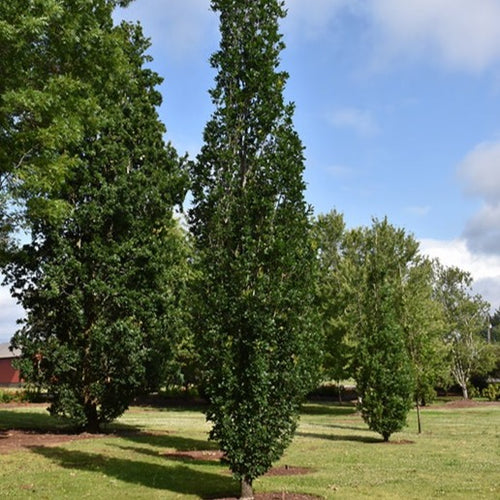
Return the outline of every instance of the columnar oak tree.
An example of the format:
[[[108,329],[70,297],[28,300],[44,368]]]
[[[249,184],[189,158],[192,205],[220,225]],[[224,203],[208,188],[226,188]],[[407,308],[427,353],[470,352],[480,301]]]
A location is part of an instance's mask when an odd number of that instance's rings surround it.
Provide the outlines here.
[[[268,470],[272,463],[280,457],[294,433],[300,402],[317,368],[314,363],[317,343],[311,306],[313,295],[314,252],[309,240],[309,211],[303,196],[303,147],[292,125],[293,105],[284,103],[282,94],[287,75],[278,69],[280,52],[284,47],[277,23],[286,14],[280,0],[214,0],[211,5],[220,15],[221,44],[210,63],[218,70],[215,87],[211,94],[216,110],[205,128],[203,149],[192,168],[193,207],[189,215],[197,250],[200,273],[195,327],[204,370],[204,387],[210,403],[206,416],[213,424],[211,438],[218,441],[236,477],[242,481],[241,497],[252,497],[252,481]]]
[[[403,300],[404,302],[404,282],[408,266],[415,257],[418,247],[414,239],[405,235],[404,231],[393,228],[386,220],[380,221],[374,220],[372,227],[352,231],[346,238],[346,251],[352,266],[351,292],[353,306],[351,312],[357,319],[351,323],[356,328],[359,338],[355,360],[355,377],[361,400],[360,407],[364,419],[371,429],[381,434],[386,442],[394,432],[401,429],[406,423],[406,417],[411,405],[413,381],[409,356],[405,342]]]
[[[26,380],[47,388],[53,396],[51,412],[68,416],[79,426],[91,431],[122,413],[136,393],[148,380],[148,368],[156,370],[159,363],[169,359],[180,317],[177,306],[182,272],[183,240],[172,213],[175,203],[182,202],[183,178],[175,151],[163,142],[164,127],[159,121],[156,109],[162,99],[154,87],[161,81],[157,75],[144,67],[147,44],[139,27],[127,24],[113,27],[112,10],[117,2],[102,0],[50,1],[58,14],[48,20],[34,12],[32,22],[42,27],[33,44],[44,48],[40,61],[32,60],[33,71],[41,71],[36,64],[44,64],[64,78],[72,78],[84,99],[92,104],[91,113],[81,108],[75,120],[77,131],[71,141],[63,141],[53,129],[55,152],[41,144],[35,146],[39,157],[66,158],[63,176],[46,191],[41,185],[39,196],[26,196],[26,226],[32,240],[16,252],[6,270],[13,292],[28,312],[23,328],[14,336],[13,345],[22,349],[21,369]],[[59,32],[72,33],[61,43]],[[20,118],[11,117],[12,124],[18,126]],[[37,135],[41,131],[32,124]],[[52,209],[58,202],[59,210]]]

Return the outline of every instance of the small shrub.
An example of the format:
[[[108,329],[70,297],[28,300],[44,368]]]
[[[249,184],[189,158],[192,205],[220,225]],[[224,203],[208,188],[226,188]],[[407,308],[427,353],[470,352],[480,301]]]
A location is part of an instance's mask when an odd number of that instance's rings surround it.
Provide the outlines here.
[[[22,390],[0,390],[0,403],[22,402],[27,401],[27,394]]]
[[[484,388],[482,392],[482,396],[486,398],[490,401],[495,401],[499,399],[500,399],[500,384],[487,384],[489,385],[485,388]]]
[[[468,395],[470,399],[478,398],[481,394],[480,390],[478,388],[471,384],[468,384]]]

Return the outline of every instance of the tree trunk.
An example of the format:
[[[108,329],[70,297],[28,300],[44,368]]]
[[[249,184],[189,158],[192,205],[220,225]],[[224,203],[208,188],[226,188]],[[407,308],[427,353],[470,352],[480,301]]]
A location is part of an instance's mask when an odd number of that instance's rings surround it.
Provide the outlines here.
[[[100,424],[96,405],[92,404],[86,404],[84,410],[87,420],[84,428],[86,432],[96,434],[100,432]]]
[[[254,498],[252,483],[253,482],[245,479],[241,479],[241,489],[240,500],[253,500]]]
[[[461,386],[462,391],[463,395],[463,398],[467,400],[468,399],[469,399],[468,391],[467,386],[468,385],[464,384],[462,385]]]
[[[419,399],[420,398],[416,397],[416,404],[417,416],[418,430],[418,434],[421,434],[422,432],[421,419],[420,408]]]

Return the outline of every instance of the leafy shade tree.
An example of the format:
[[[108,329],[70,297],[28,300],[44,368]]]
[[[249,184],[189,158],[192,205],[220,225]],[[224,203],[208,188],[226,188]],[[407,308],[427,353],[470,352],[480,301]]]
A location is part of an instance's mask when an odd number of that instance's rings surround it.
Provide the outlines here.
[[[276,0],[213,0],[210,6],[220,14],[221,44],[210,63],[218,70],[215,87],[211,94],[216,110],[205,128],[203,148],[192,168],[193,207],[190,216],[201,277],[197,285],[196,318],[195,327],[204,373],[204,389],[209,401],[207,417],[213,424],[211,438],[218,441],[234,474],[241,482],[241,497],[253,497],[252,481],[268,470],[272,463],[280,457],[292,438],[302,397],[311,388],[313,379],[318,370],[315,361],[318,342],[312,306],[315,260],[310,238],[309,211],[303,197],[303,147],[292,125],[293,105],[284,103],[282,94],[287,75],[277,70],[280,52],[284,46],[278,30],[278,20],[284,16],[283,2]]]
[[[183,285],[184,237],[173,217],[173,208],[183,197],[184,180],[175,151],[163,141],[164,128],[155,111],[162,98],[155,89],[161,79],[145,67],[147,43],[139,27],[127,24],[113,27],[112,12],[115,2],[101,1],[46,2],[58,9],[57,26],[34,17],[33,21],[42,23],[39,41],[45,48],[39,63],[56,67],[61,76],[71,75],[96,113],[79,117],[78,136],[63,151],[68,160],[63,179],[38,198],[44,202],[60,201],[63,208],[55,217],[52,210],[35,209],[35,198],[27,198],[27,226],[32,240],[15,254],[6,272],[13,291],[28,313],[23,328],[14,336],[13,345],[22,349],[21,367],[23,376],[27,381],[47,388],[52,395],[51,413],[69,417],[80,427],[92,432],[122,413],[138,390],[162,375],[164,363],[170,359],[182,318],[178,305]],[[62,45],[57,35],[66,30],[79,35]],[[40,156],[53,153],[40,146]]]
[[[455,267],[446,268],[436,263],[436,272],[437,276],[435,289],[436,299],[442,306],[446,324],[445,329],[444,341],[448,349],[449,366],[452,376],[461,389],[464,399],[469,399],[469,385],[472,374],[480,375],[488,373],[493,367],[495,362],[492,346],[487,343],[482,334],[487,328],[489,323],[489,304],[478,295],[472,295],[471,289],[472,281],[470,274]]]
[[[21,226],[26,212],[43,212],[44,216],[58,217],[67,207],[66,203],[55,195],[75,161],[71,152],[84,138],[85,124],[99,114],[99,104],[89,90],[89,78],[95,79],[95,71],[100,68],[101,73],[116,62],[112,60],[116,52],[110,45],[107,51],[99,47],[101,26],[94,20],[104,12],[116,5],[126,6],[131,0],[112,0],[91,2],[80,0],[70,2],[63,0],[13,0],[0,3],[0,251],[5,252],[10,236]],[[7,255],[3,254],[0,265],[5,261]],[[75,62],[80,67],[75,72]]]
[[[355,366],[355,376],[360,399],[360,408],[364,419],[371,429],[381,434],[386,442],[392,434],[400,430],[405,425],[407,414],[411,406],[413,383],[411,365],[405,341],[403,302],[404,298],[403,281],[408,267],[413,261],[417,253],[418,245],[412,237],[406,236],[403,230],[395,229],[386,220],[380,221],[374,220],[372,227],[352,231],[346,237],[346,253],[352,271],[350,286],[353,299],[351,312],[357,319],[350,324],[356,329],[359,338],[356,351]]]

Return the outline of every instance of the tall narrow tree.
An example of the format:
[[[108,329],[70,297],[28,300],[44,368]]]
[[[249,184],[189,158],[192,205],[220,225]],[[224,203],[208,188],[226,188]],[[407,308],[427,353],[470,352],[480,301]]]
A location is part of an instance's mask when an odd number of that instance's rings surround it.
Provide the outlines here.
[[[39,42],[45,49],[39,63],[55,67],[63,78],[71,78],[93,107],[90,115],[82,108],[78,115],[78,132],[73,141],[60,144],[55,136],[55,153],[68,159],[62,179],[48,190],[40,189],[39,196],[27,196],[26,225],[32,240],[19,250],[7,268],[7,276],[15,295],[27,311],[26,321],[13,340],[14,346],[22,349],[21,368],[25,379],[48,389],[53,396],[51,412],[69,417],[79,426],[91,431],[122,413],[139,388],[146,382],[148,369],[169,358],[179,318],[177,304],[182,262],[182,238],[172,213],[175,204],[182,201],[183,181],[175,151],[163,142],[164,129],[155,110],[162,100],[155,87],[160,81],[159,76],[145,67],[147,43],[139,27],[128,24],[113,26],[112,13],[115,1],[54,1],[58,14],[41,30]],[[61,45],[58,34],[62,29],[74,33]],[[54,151],[40,146],[41,157]],[[58,201],[61,211],[51,208]]]
[[[197,290],[195,327],[203,361],[205,390],[210,402],[207,417],[213,424],[211,438],[218,441],[236,477],[241,480],[241,497],[253,497],[252,483],[279,458],[290,441],[295,429],[300,402],[315,373],[316,336],[311,305],[313,298],[314,253],[309,240],[309,210],[303,198],[304,184],[302,176],[304,168],[303,146],[292,124],[293,105],[284,103],[283,90],[287,75],[278,69],[280,51],[285,47],[277,25],[285,13],[282,0],[212,0],[212,9],[220,14],[221,48],[211,59],[212,66],[217,69],[216,85],[211,94],[216,110],[205,128],[203,149],[192,168],[193,184],[193,207],[190,213],[190,220],[197,247],[201,276]]]
[[[413,380],[409,355],[406,347],[404,327],[404,283],[408,267],[412,263],[418,249],[418,245],[413,238],[406,236],[403,230],[397,230],[385,220],[381,221],[375,220],[370,228],[361,229],[351,232],[346,241],[346,251],[352,263],[353,274],[351,284],[355,306],[356,322],[351,323],[356,327],[359,337],[355,362],[357,388],[361,398],[360,407],[364,419],[371,429],[381,434],[386,442],[394,432],[399,430],[405,425],[407,415],[410,409],[413,390]]]

